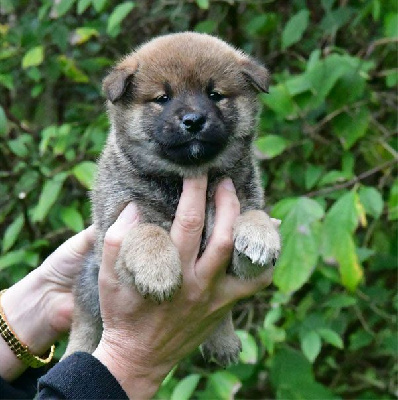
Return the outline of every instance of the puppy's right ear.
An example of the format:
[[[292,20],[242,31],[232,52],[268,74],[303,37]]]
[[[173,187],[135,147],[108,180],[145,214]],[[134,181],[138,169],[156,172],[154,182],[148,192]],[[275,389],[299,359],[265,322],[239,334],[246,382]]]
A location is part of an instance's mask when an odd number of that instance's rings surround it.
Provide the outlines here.
[[[103,82],[103,90],[108,100],[114,103],[121,98],[125,91],[130,77],[133,76],[137,69],[138,65],[136,62],[130,62],[123,62],[116,66],[105,78]]]

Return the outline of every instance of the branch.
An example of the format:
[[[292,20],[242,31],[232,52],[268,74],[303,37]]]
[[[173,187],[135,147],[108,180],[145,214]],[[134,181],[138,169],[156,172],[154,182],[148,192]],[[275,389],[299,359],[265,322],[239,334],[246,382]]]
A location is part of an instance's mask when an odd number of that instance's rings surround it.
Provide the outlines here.
[[[391,160],[384,163],[365,172],[347,182],[322,189],[315,191],[306,194],[307,197],[313,197],[330,193],[339,190],[349,187],[370,176],[376,173],[385,168],[389,167],[393,165],[398,161],[397,158]]]

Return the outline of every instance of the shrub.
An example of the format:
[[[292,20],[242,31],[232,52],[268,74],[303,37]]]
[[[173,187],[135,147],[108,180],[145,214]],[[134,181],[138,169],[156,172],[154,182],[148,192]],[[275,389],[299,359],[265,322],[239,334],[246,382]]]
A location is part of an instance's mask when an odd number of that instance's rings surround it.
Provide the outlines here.
[[[20,279],[66,238],[90,222],[90,209],[87,195],[95,170],[95,163],[107,134],[108,124],[101,95],[101,79],[114,61],[140,43],[155,35],[189,29],[218,35],[267,63],[274,75],[269,95],[260,95],[264,106],[260,119],[259,137],[256,143],[270,214],[283,220],[281,228],[284,246],[274,277],[274,285],[239,305],[236,314],[243,350],[239,365],[221,370],[204,365],[198,353],[184,361],[170,373],[159,391],[158,398],[185,399],[275,398],[284,399],[322,399],[331,398],[390,399],[396,392],[396,323],[397,301],[396,287],[398,198],[396,116],[397,4],[391,0],[254,1],[180,0],[146,2],[99,0],[1,0],[0,5],[0,99],[0,148],[0,217],[2,236],[0,262],[0,286],[5,287]]]

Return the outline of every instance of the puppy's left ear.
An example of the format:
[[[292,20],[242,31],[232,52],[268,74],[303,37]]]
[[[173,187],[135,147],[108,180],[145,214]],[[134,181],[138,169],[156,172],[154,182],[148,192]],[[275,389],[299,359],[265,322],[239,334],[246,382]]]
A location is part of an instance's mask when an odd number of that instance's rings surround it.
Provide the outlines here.
[[[269,92],[270,74],[268,70],[263,66],[259,64],[255,61],[251,59],[247,58],[242,63],[242,71],[244,75],[247,79],[258,91],[267,93]]]

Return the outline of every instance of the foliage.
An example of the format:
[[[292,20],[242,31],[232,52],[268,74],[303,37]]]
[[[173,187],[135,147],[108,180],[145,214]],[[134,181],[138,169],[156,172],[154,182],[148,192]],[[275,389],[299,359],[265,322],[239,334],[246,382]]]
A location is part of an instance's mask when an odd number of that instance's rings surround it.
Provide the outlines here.
[[[248,398],[311,399],[329,398],[388,399],[394,397],[397,347],[395,330],[397,306],[396,282],[398,201],[396,115],[397,3],[391,0],[313,1],[156,0],[145,2],[102,0],[0,0],[0,149],[0,219],[2,235],[0,262],[0,286],[9,285],[23,277],[62,241],[90,221],[90,208],[87,196],[95,170],[95,160],[102,148],[108,127],[101,94],[101,80],[110,65],[133,47],[155,35],[188,29],[217,34],[268,64],[274,75],[269,95],[260,96],[263,103],[257,149],[270,211],[273,216],[282,219],[283,252],[275,271],[275,286],[240,304],[236,313],[243,350],[240,363],[223,371],[205,366],[199,354],[195,354],[172,371],[161,387],[158,397],[176,399],[213,399]]]

